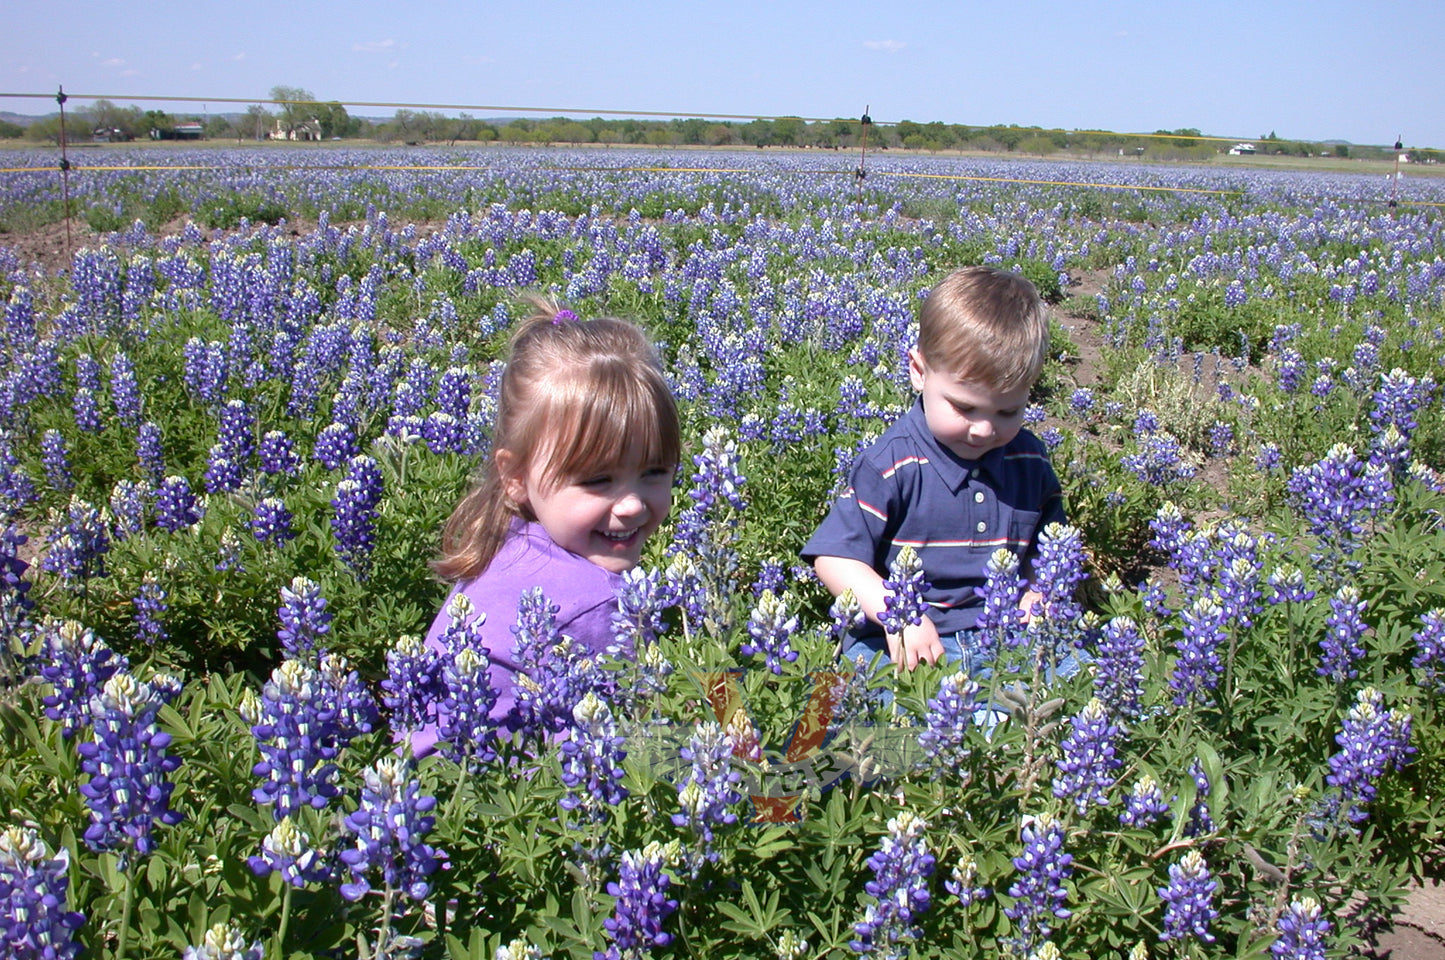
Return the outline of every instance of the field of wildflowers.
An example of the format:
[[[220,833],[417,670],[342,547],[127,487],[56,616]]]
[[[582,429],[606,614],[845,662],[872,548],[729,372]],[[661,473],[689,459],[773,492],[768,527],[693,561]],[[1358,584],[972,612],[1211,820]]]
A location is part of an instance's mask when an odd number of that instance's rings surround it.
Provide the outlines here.
[[[106,160],[172,169],[74,172],[71,198],[99,241],[50,272],[0,245],[0,546],[4,743],[0,766],[0,943],[14,957],[828,957],[1341,957],[1392,915],[1407,881],[1440,871],[1445,753],[1445,430],[1438,377],[1445,358],[1445,181],[1377,179],[1200,168],[882,157],[860,184],[834,157],[714,154],[720,172],[670,172],[678,157],[621,151],[411,151],[407,171],[381,151],[251,152],[106,152]],[[1000,658],[988,677],[925,668],[896,679],[836,663],[833,649],[854,613],[830,599],[795,557],[857,453],[910,403],[905,363],[918,294],[946,270],[971,262],[1021,270],[1054,304],[1053,356],[1027,418],[1054,453],[1073,524],[1046,531],[1038,574],[1045,614],[1024,625],[1011,612],[1023,585],[1007,554],[993,557],[984,632]],[[688,453],[673,514],[618,598],[617,656],[586,660],[556,630],[544,583],[517,613],[518,646],[534,680],[522,732],[503,740],[489,724],[488,652],[470,627],[455,626],[446,657],[419,643],[446,591],[427,574],[440,526],[487,447],[492,391],[519,290],[551,291],[577,313],[636,317],[659,342],[684,415]],[[14,231],[56,220],[62,204],[51,155],[15,153],[0,196],[0,224]],[[417,762],[394,744],[447,703],[440,753]],[[1050,684],[1052,663],[1083,650],[1090,668]]]

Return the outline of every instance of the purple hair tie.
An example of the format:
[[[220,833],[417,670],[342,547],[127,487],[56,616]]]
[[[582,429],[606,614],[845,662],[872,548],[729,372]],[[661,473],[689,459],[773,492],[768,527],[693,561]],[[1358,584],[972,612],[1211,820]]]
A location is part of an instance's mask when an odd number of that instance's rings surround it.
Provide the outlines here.
[[[560,309],[554,315],[551,321],[553,325],[560,325],[565,322],[570,321],[578,321],[577,315],[568,309]]]

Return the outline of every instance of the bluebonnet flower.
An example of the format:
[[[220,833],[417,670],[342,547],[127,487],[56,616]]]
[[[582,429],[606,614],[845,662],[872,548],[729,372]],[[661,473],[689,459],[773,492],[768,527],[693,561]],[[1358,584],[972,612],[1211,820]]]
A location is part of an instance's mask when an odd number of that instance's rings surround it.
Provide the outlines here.
[[[428,878],[445,864],[446,854],[423,841],[423,837],[433,830],[435,798],[421,795],[420,782],[414,778],[411,762],[387,755],[364,772],[359,807],[342,821],[343,833],[355,838],[355,846],[341,851],[340,858],[350,870],[352,881],[340,885],[341,896],[351,901],[359,900],[373,889],[372,882],[378,872],[386,890],[399,892],[419,901],[428,897],[431,887]]]
[[[1122,466],[1142,481],[1153,486],[1164,487],[1191,479],[1197,472],[1195,467],[1187,458],[1177,439],[1167,432],[1157,432],[1146,435],[1140,442],[1137,452],[1123,456],[1120,461]]]
[[[116,418],[119,422],[128,427],[135,428],[140,424],[142,412],[142,399],[135,376],[133,364],[124,352],[117,350],[110,361],[110,395]]]
[[[539,586],[524,592],[519,601],[517,624],[512,628],[516,637],[515,654],[519,669],[515,714],[511,719],[524,734],[543,736],[562,732],[573,725],[575,708],[589,691],[608,698],[612,693],[609,671],[602,670],[596,660],[587,656],[587,651],[570,638],[561,635],[556,624],[557,606],[549,601]]]
[[[40,564],[41,569],[57,575],[66,587],[72,589],[83,589],[87,580],[106,576],[104,558],[110,549],[110,539],[104,518],[94,506],[78,498],[72,497],[64,520],[52,513],[50,530],[47,534],[47,548]]]
[[[301,459],[295,451],[292,441],[283,430],[271,430],[264,434],[257,451],[261,471],[268,475],[293,475],[301,469]]]
[[[490,663],[484,648],[479,645],[463,646],[441,660],[442,709],[438,711],[438,734],[441,741],[441,752],[455,763],[469,770],[476,770],[495,759],[496,721],[489,715],[498,698],[498,692],[492,685],[490,677]]]
[[[1124,763],[1117,753],[1115,742],[1123,732],[1119,726],[1111,721],[1102,701],[1096,697],[1091,699],[1082,712],[1069,720],[1072,728],[1062,744],[1062,755],[1056,763],[1060,776],[1053,778],[1053,793],[1056,798],[1073,801],[1077,815],[1083,816],[1091,805],[1108,806],[1108,792],[1116,782],[1116,772]]]
[[[231,399],[219,411],[219,427],[217,445],[221,447],[227,456],[238,461],[244,461],[251,456],[255,449],[254,431],[255,427],[255,418],[245,401],[238,399]]]
[[[71,471],[68,448],[61,433],[54,429],[47,429],[41,437],[42,463],[48,483],[57,491],[68,491],[74,487],[75,481]]]
[[[968,853],[962,853],[950,872],[950,878],[944,881],[945,890],[957,898],[961,906],[966,908],[987,898],[992,892],[989,888],[979,885],[979,871],[975,857]]]
[[[983,602],[977,622],[979,646],[977,652],[980,661],[991,662],[1001,648],[1021,645],[1027,638],[1022,628],[1026,614],[1018,607],[1025,588],[1020,576],[1020,563],[1017,555],[1006,548],[999,548],[993,552],[986,565],[986,584],[978,590]]]
[[[1285,347],[1279,352],[1276,386],[1284,393],[1293,393],[1297,391],[1302,383],[1306,370],[1306,365],[1302,354],[1293,347]]]
[[[1119,820],[1122,825],[1135,828],[1144,828],[1149,827],[1170,811],[1170,804],[1166,802],[1159,784],[1150,776],[1146,774],[1139,778],[1124,798],[1124,811],[1120,813]]]
[[[566,811],[581,810],[593,819],[604,819],[604,806],[615,806],[630,794],[621,782],[624,774],[621,761],[625,758],[624,742],[608,704],[589,690],[575,706],[572,712],[574,721],[569,738],[559,746],[562,768],[561,779],[569,791],[558,803]]]
[[[1307,588],[1303,573],[1292,564],[1280,564],[1270,575],[1267,581],[1272,590],[1267,599],[1270,604],[1275,605],[1286,602],[1295,603],[1306,603],[1315,597],[1315,591]]]
[[[1141,713],[1144,676],[1145,639],[1133,618],[1122,616],[1111,618],[1102,628],[1095,656],[1094,690],[1096,696],[1114,716],[1129,718],[1136,717]]]
[[[336,726],[336,741],[339,749],[344,748],[357,736],[369,733],[379,724],[380,716],[376,701],[367,685],[361,678],[359,672],[353,669],[344,655],[328,652],[322,654],[317,661],[318,681],[333,699],[337,707]]]
[[[217,559],[213,569],[220,572],[234,571],[239,574],[245,574],[245,569],[242,554],[242,544],[234,529],[228,526],[222,532],[217,544]]]
[[[265,950],[259,940],[247,946],[244,938],[238,929],[232,925],[224,922],[215,924],[207,930],[203,936],[201,944],[187,947],[183,953],[182,960],[263,960]]]
[[[359,448],[353,428],[344,423],[333,422],[319,432],[316,437],[313,448],[313,457],[328,470],[333,471],[359,454]]]
[[[1349,558],[1362,544],[1367,522],[1393,500],[1393,488],[1388,467],[1371,465],[1360,460],[1353,449],[1342,443],[1333,446],[1324,458],[1314,464],[1295,469],[1287,483],[1293,504],[1320,543],[1320,549],[1311,556],[1318,562]]]
[[[1021,827],[1022,854],[1012,860],[1019,877],[1009,888],[1008,894],[1015,901],[1003,911],[1015,924],[1019,934],[1017,941],[1026,953],[1030,951],[1051,934],[1053,919],[1066,919],[1073,914],[1065,906],[1067,895],[1065,884],[1072,874],[1073,857],[1064,851],[1064,830],[1062,824],[1046,813],[1035,817],[1025,817]]]
[[[81,944],[73,938],[85,922],[83,914],[65,910],[68,885],[69,851],[62,847],[53,859],[43,840],[30,827],[10,826],[0,832],[0,953],[14,960],[72,960],[80,954]]]
[[[75,621],[47,620],[42,627],[42,655],[39,670],[42,679],[51,684],[52,692],[41,700],[48,718],[61,724],[62,736],[69,738],[90,722],[90,701],[116,672],[130,669],[127,659],[112,650],[88,628]]]
[[[714,827],[735,825],[739,818],[732,808],[742,800],[742,795],[736,788],[742,776],[731,764],[735,743],[717,722],[707,722],[699,725],[679,754],[689,765],[686,777],[678,787],[678,800],[681,812],[671,816],[674,826],[690,828],[702,847],[702,858],[708,861],[716,861],[718,855],[713,848]]]
[[[203,477],[205,489],[208,494],[218,494],[239,490],[243,483],[243,470],[241,464],[231,456],[224,446],[218,444],[212,446],[208,452],[207,465]]]
[[[130,536],[144,532],[150,501],[154,494],[146,480],[134,481],[122,478],[116,482],[109,499],[110,510],[113,517],[112,532],[114,541],[123,541]]]
[[[336,494],[331,501],[334,511],[331,522],[336,552],[342,561],[360,578],[369,573],[371,552],[375,544],[375,526],[383,493],[381,472],[375,460],[367,455],[356,455],[349,463],[346,477],[338,483]]]
[[[1148,545],[1172,557],[1178,555],[1192,526],[1177,505],[1171,501],[1165,501],[1158,509],[1155,516],[1147,523],[1154,534]]]
[[[1138,411],[1133,426],[1133,431],[1137,437],[1146,437],[1158,432],[1162,427],[1157,414],[1152,410],[1145,408]]]
[[[1191,764],[1188,772],[1195,784],[1195,801],[1189,811],[1189,818],[1183,831],[1185,836],[1194,837],[1212,832],[1216,827],[1212,817],[1210,800],[1212,792],[1212,784],[1200,760],[1196,758]]]
[[[1445,608],[1435,608],[1422,615],[1420,630],[1411,636],[1416,646],[1416,652],[1412,660],[1412,666],[1422,672],[1422,685],[1439,692],[1445,691]]]
[[[742,643],[740,653],[744,656],[763,656],[766,668],[776,675],[782,675],[784,662],[796,662],[799,653],[791,647],[790,639],[798,627],[798,618],[790,613],[781,599],[768,590],[764,592],[750,614],[747,626],[748,635],[751,639]]]
[[[253,767],[253,774],[264,781],[251,792],[255,803],[271,806],[277,820],[307,806],[321,810],[342,791],[336,784],[337,767],[334,761],[339,752],[339,708],[332,685],[323,682],[316,668],[304,660],[286,660],[272,672],[259,697],[252,695],[242,704],[242,714],[255,738],[262,759]]]
[[[594,960],[640,960],[650,955],[653,948],[667,946],[674,938],[663,930],[664,921],[677,909],[678,902],[666,896],[673,879],[664,871],[679,855],[676,841],[665,846],[653,841],[639,851],[625,850],[620,858],[618,880],[607,884],[607,893],[617,899],[613,916],[604,920],[604,927],[611,944],[605,952],[594,952]]]
[[[176,533],[201,521],[204,512],[185,477],[171,475],[164,478],[157,490],[155,500],[155,524],[158,529]]]
[[[840,651],[849,634],[864,622],[865,616],[855,594],[850,588],[845,590],[835,598],[829,609],[830,618],[830,631]]]
[[[884,608],[878,617],[888,634],[901,635],[906,627],[920,624],[926,613],[925,593],[931,587],[925,579],[921,560],[912,546],[903,546],[890,565],[889,576],[882,582],[885,590]]]
[[[1087,576],[1084,566],[1084,550],[1081,531],[1075,526],[1050,522],[1039,534],[1032,584],[1042,597],[1042,609],[1027,611],[1036,617],[1041,616],[1052,624],[1062,628],[1072,627],[1082,615],[1082,608],[1074,598],[1077,587]]]
[[[1372,404],[1369,415],[1372,430],[1380,433],[1390,426],[1396,427],[1401,435],[1408,439],[1419,426],[1415,415],[1434,392],[1436,385],[1433,379],[1427,375],[1417,379],[1402,369],[1396,367],[1387,374],[1382,374],[1378,386],[1372,394]]]
[[[918,742],[934,765],[945,770],[961,770],[963,762],[971,752],[966,746],[968,728],[973,725],[980,685],[963,672],[956,672],[943,677],[937,695],[928,701],[925,729],[918,734]]]
[[[265,877],[277,872],[285,883],[300,889],[310,883],[322,883],[331,879],[332,871],[324,853],[316,849],[310,836],[289,815],[282,818],[263,840],[261,854],[248,857],[248,866],[257,877]]]
[[[100,432],[102,425],[98,402],[94,391],[82,386],[76,390],[72,403],[72,408],[74,420],[78,428],[83,432],[96,433]]]
[[[141,424],[137,430],[137,459],[144,478],[154,487],[160,486],[165,475],[165,470],[160,427],[154,423],[148,421]]]
[[[1270,473],[1281,468],[1283,456],[1279,446],[1272,442],[1266,442],[1259,445],[1253,462],[1255,469],[1262,473]]]
[[[289,587],[280,587],[281,607],[277,610],[282,626],[276,635],[287,658],[300,658],[312,651],[319,649],[322,641],[329,632],[332,615],[326,612],[328,602],[321,594],[319,584],[299,575],[293,579]]]
[[[33,608],[34,602],[27,595],[32,586],[25,576],[30,566],[20,555],[20,550],[28,541],[28,537],[12,524],[6,524],[0,532],[0,614],[23,614]]]
[[[1363,639],[1368,628],[1362,617],[1366,604],[1355,587],[1348,585],[1340,587],[1329,601],[1331,613],[1327,619],[1325,633],[1319,642],[1322,656],[1321,663],[1316,672],[1320,675],[1329,677],[1337,683],[1342,683],[1357,676],[1358,672],[1354,665],[1366,655]]]
[[[1210,429],[1209,434],[1210,447],[1212,455],[1218,458],[1225,458],[1231,455],[1235,438],[1233,427],[1229,424],[1223,421],[1216,420]]]
[[[183,381],[186,387],[196,399],[208,406],[216,406],[222,401],[227,387],[228,371],[224,344],[206,342],[197,337],[191,337],[183,347],[184,367]]]
[[[705,544],[707,531],[717,516],[728,507],[740,512],[746,509],[747,503],[742,488],[746,481],[739,471],[739,456],[736,442],[730,437],[726,428],[715,425],[704,434],[702,451],[693,457],[695,470],[688,496],[693,502],[678,516],[674,542],[670,550],[673,554],[691,552],[708,555]]]
[[[1096,398],[1093,390],[1089,388],[1077,388],[1071,394],[1069,400],[1070,409],[1075,415],[1083,417],[1092,412],[1096,405]]]
[[[874,877],[864,885],[865,892],[876,901],[867,906],[863,920],[854,925],[855,940],[849,942],[850,949],[859,954],[878,954],[890,960],[902,960],[909,955],[909,943],[923,936],[918,921],[931,905],[929,882],[937,861],[929,849],[926,837],[928,823],[905,809],[890,820],[879,848],[866,861]]]
[[[1205,943],[1213,943],[1215,938],[1208,928],[1219,915],[1213,906],[1213,897],[1218,888],[1198,850],[1191,850],[1169,868],[1169,884],[1157,892],[1166,905],[1160,940],[1182,939],[1191,936]]]
[[[173,738],[159,729],[155,721],[160,708],[178,693],[181,685],[174,678],[158,675],[149,682],[138,681],[130,672],[116,671],[90,701],[92,740],[77,743],[82,769],[92,778],[79,788],[91,810],[91,823],[83,835],[88,847],[97,851],[120,849],[123,861],[131,852],[143,857],[158,845],[152,833],[155,824],[173,825],[183,820],[181,813],[170,809],[169,802],[174,786],[165,778],[179,766],[181,759],[165,753]]]
[[[1178,655],[1169,683],[1175,691],[1173,702],[1178,706],[1184,706],[1192,702],[1207,704],[1210,700],[1210,694],[1219,684],[1224,667],[1218,650],[1227,635],[1225,628],[1225,611],[1215,598],[1202,595],[1179,614],[1183,625],[1175,644]]]
[[[1411,717],[1385,708],[1383,695],[1376,688],[1366,687],[1358,693],[1357,700],[1342,721],[1342,729],[1334,738],[1341,749],[1328,759],[1329,772],[1325,782],[1338,790],[1338,805],[1351,822],[1360,823],[1369,817],[1364,808],[1377,794],[1377,780],[1390,770],[1402,768],[1416,751],[1409,743],[1411,735]]]
[[[382,701],[391,712],[390,722],[393,735],[404,736],[425,726],[434,715],[435,705],[442,695],[440,676],[440,659],[435,651],[426,646],[422,638],[414,635],[402,635],[386,654],[387,676],[380,683],[383,692]]]
[[[1331,931],[1331,923],[1322,916],[1320,904],[1311,897],[1303,897],[1292,901],[1279,917],[1276,927],[1279,936],[1270,946],[1270,953],[1278,960],[1326,960],[1326,938]]]
[[[258,542],[272,544],[278,547],[295,538],[295,534],[291,527],[292,515],[280,498],[266,497],[257,502],[250,524],[250,529]]]
[[[135,610],[135,625],[137,636],[151,644],[166,638],[168,634],[161,619],[168,610],[166,602],[168,595],[153,571],[147,571],[143,577],[139,593],[132,599]]]

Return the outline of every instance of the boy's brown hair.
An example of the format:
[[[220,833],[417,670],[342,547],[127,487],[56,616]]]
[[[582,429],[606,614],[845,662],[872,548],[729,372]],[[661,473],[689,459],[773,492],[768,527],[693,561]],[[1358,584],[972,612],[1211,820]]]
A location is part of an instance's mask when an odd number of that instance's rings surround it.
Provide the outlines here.
[[[929,368],[946,372],[966,381],[1005,391],[1035,384],[1042,371],[1049,341],[1048,322],[1044,306],[1033,284],[1018,274],[989,267],[975,266],[954,270],[930,291],[921,308],[918,349]]]

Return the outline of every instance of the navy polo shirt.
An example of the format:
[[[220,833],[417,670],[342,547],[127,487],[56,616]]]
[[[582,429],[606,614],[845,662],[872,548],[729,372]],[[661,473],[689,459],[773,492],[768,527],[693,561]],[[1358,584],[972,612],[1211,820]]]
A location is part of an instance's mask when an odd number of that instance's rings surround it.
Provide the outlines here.
[[[974,589],[985,585],[987,561],[999,547],[1009,548],[1027,564],[1035,549],[1038,533],[1047,523],[1065,521],[1060,485],[1040,439],[1023,429],[1012,442],[972,462],[960,458],[938,441],[927,428],[921,399],[853,463],[849,486],[803,548],[800,555],[810,562],[820,555],[862,560],[886,579],[891,563],[905,545],[915,548],[930,586],[925,595],[933,621],[942,636],[975,626],[982,604]],[[861,637],[882,635],[882,628],[870,620],[856,634]]]

